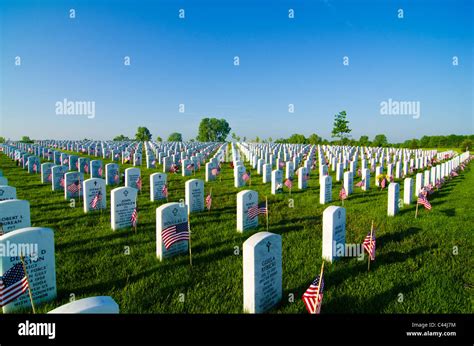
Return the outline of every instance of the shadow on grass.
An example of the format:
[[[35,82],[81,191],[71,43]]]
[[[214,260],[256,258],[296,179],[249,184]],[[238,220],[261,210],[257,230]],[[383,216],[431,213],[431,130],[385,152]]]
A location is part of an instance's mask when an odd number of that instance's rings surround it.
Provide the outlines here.
[[[333,288],[341,284],[346,280],[355,280],[359,276],[367,274],[367,258],[366,256],[362,262],[352,258],[341,259],[343,260],[340,262],[346,262],[344,267],[341,266],[333,272],[325,273],[325,283],[330,284]],[[422,246],[405,253],[403,253],[396,251],[385,253],[376,257],[376,261],[371,263],[371,273],[377,271],[379,267],[387,264],[391,264],[403,262],[410,258],[413,258],[430,250],[433,247]],[[289,290],[289,292],[295,292],[302,295],[309,284],[307,285],[298,287]],[[355,264],[350,266],[346,265],[352,260]],[[368,312],[368,311],[362,310]]]
[[[168,267],[183,266],[189,263],[189,258],[183,256],[179,261],[167,264],[163,264],[161,263],[153,268],[137,274],[106,282],[102,282],[77,288],[74,291],[81,295],[99,295],[103,292],[108,292],[113,287],[118,288],[122,288],[134,283],[141,281],[141,280],[150,276],[159,271],[165,271]],[[190,277],[184,280],[187,282],[179,282],[162,289],[163,291],[163,296],[166,296],[166,293],[170,293],[175,292],[177,288],[182,287],[190,281]],[[62,299],[68,297],[70,294],[70,290],[61,288],[59,288],[57,292],[58,299]],[[64,285],[59,285],[59,287],[64,287]]]
[[[406,295],[421,285],[420,280],[409,284],[399,284],[383,292],[374,295],[369,298],[362,292],[356,293],[355,291],[353,295],[343,295],[327,301],[322,306],[324,313],[382,313],[385,308],[397,300],[400,294]]]
[[[395,232],[387,233],[379,237],[377,237],[377,249],[381,249],[382,248],[387,244],[391,242],[399,242],[403,240],[407,237],[411,236],[422,230],[421,228],[417,227],[410,227],[401,231]]]
[[[440,210],[440,212],[446,214],[444,215],[449,216],[451,217],[456,215],[455,209],[454,208],[450,208],[448,209]]]

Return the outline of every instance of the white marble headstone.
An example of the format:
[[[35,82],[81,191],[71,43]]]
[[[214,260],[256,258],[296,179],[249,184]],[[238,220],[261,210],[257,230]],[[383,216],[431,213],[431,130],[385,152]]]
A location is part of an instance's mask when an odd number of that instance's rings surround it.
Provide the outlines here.
[[[243,247],[243,270],[244,312],[249,313],[262,313],[269,310],[277,305],[280,301],[282,297],[282,240],[280,235],[267,232],[260,232],[253,235],[244,242]]]
[[[397,183],[390,183],[388,187],[388,204],[387,215],[390,216],[394,216],[398,213],[399,203],[399,184]]]
[[[252,218],[250,218],[248,214],[248,210],[253,207],[258,207],[258,192],[251,190],[246,190],[238,192],[237,196],[237,231],[242,232],[254,228],[258,227],[258,215]]]
[[[323,213],[323,228],[322,251],[322,257],[330,262],[344,255],[339,252],[345,248],[346,230],[346,213],[345,208],[336,206],[328,206]]]
[[[13,199],[17,199],[16,188],[11,186],[5,185],[0,185],[0,201],[11,200]]]
[[[138,168],[132,168],[134,167],[125,169],[125,186],[133,188],[138,189],[137,183],[139,178],[140,177],[141,177],[140,169]]]
[[[173,202],[164,204],[156,209],[156,254],[159,260],[174,256],[179,254],[188,252],[189,241],[185,239],[175,242],[171,245],[167,249],[163,240],[163,231],[170,228],[172,226],[176,225],[176,233],[169,236],[177,237],[174,239],[179,239],[182,228],[186,229],[186,225],[188,222],[188,210],[187,205],[179,203]]]
[[[329,175],[325,175],[327,176],[320,177],[320,204],[324,204],[328,203],[332,201],[332,177]]]
[[[9,199],[11,200],[0,201],[0,232],[7,233],[19,229],[29,227],[31,226],[30,209],[30,204],[27,200]]]
[[[128,187],[122,187],[111,190],[111,195],[111,229],[116,230],[123,228],[132,227],[131,218],[134,208],[135,210],[138,190],[134,188]]]
[[[165,173],[154,173],[150,175],[150,199],[151,201],[155,201],[168,198],[163,194],[163,188],[167,183],[167,174]]]
[[[9,249],[19,249],[22,244],[22,250],[20,250],[25,257],[25,263],[34,302],[36,307],[42,303],[56,299],[56,280],[55,261],[54,238],[54,233],[50,228],[29,227],[16,230],[9,233],[0,238],[1,247],[4,248],[8,245]],[[27,291],[18,298],[3,307],[3,313],[9,313],[21,310],[27,311],[32,308],[29,296]],[[12,254],[9,256],[0,256],[0,275],[3,276],[5,272],[18,263],[20,263],[20,254]]]
[[[104,179],[98,178],[91,178],[83,181],[83,196],[84,212],[86,213],[91,211],[105,209],[107,208],[106,197],[106,183]]]
[[[109,185],[119,185],[120,183],[120,172],[119,165],[115,163],[108,163],[110,164],[106,164],[105,168],[106,172],[106,184]]]
[[[185,202],[189,208],[189,212],[196,212],[203,211],[205,206],[204,205],[204,181],[197,179],[192,179],[185,182]]]
[[[275,194],[282,193],[283,191],[283,171],[281,170],[273,170],[271,174],[271,194]]]
[[[112,297],[108,296],[97,296],[95,297],[90,297],[81,299],[68,303],[48,312],[48,314],[119,314],[119,308],[118,304],[114,301]]]

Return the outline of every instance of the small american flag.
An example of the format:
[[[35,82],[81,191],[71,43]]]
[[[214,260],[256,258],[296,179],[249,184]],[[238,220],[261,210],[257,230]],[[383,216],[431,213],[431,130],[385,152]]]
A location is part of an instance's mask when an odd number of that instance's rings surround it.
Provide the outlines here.
[[[162,195],[167,198],[168,196],[168,189],[167,184],[164,184],[162,188]]]
[[[242,175],[242,179],[246,182],[250,179],[250,173],[246,172]]]
[[[386,178],[383,178],[381,182],[381,187],[383,190],[386,186]]]
[[[137,187],[141,192],[142,186],[142,180],[140,175],[136,181],[136,185]]]
[[[103,171],[102,167],[99,167],[98,171],[98,175],[101,177],[102,177]]]
[[[425,187],[426,192],[429,194],[431,194],[433,191],[433,186],[431,183],[426,186]]]
[[[131,219],[130,219],[132,227],[136,227],[137,225],[138,215],[137,208],[134,208],[133,213],[132,211]]]
[[[118,172],[116,172],[114,176],[114,180],[116,184],[118,184],[120,179]]]
[[[49,173],[47,177],[47,181],[51,182],[52,180],[52,173]]]
[[[212,197],[210,193],[206,198],[205,203],[206,203],[206,207],[209,211],[211,209],[212,201]]]
[[[234,163],[232,161],[228,164],[231,166],[229,167],[233,169],[234,167]]]
[[[283,168],[285,164],[283,164],[285,163],[280,161],[279,164],[279,168]]]
[[[344,187],[341,187],[341,189],[339,193],[339,198],[342,200],[347,199],[347,195]]]
[[[266,203],[264,203],[260,205],[258,211],[259,215],[265,215],[269,212],[268,211]]]
[[[365,180],[364,179],[359,182],[355,184],[356,187],[360,187],[364,186]]]
[[[253,219],[259,215],[259,209],[258,205],[251,206],[253,207],[248,208],[247,214],[248,218],[252,220]]]
[[[174,243],[185,240],[189,240],[190,236],[189,227],[187,221],[182,223],[176,224],[168,227],[163,230],[161,234],[162,235],[162,239],[166,249],[169,249]]]
[[[285,187],[286,186],[290,189],[292,189],[293,185],[293,183],[291,179],[286,179],[284,183]]]
[[[305,292],[302,298],[307,310],[311,314],[318,314],[320,313],[323,296],[324,284],[324,277],[322,277],[320,281],[320,276],[318,275]],[[321,280],[321,285],[320,283]]]
[[[92,209],[96,209],[97,208],[99,203],[102,199],[102,195],[100,189],[98,192],[92,200],[90,204],[90,206]]]
[[[32,171],[36,173],[37,171],[37,165],[38,164],[34,163],[32,169],[34,170]]]
[[[186,168],[188,170],[190,170],[194,168],[194,163],[191,163],[187,165]]]
[[[458,175],[458,173],[457,172],[453,170],[451,173],[452,178],[453,177],[457,177]]]
[[[213,176],[217,176],[218,172],[218,169],[217,168],[213,168],[211,171],[211,173]]]
[[[62,176],[60,179],[60,186],[63,187],[64,187],[64,179]]]
[[[84,171],[87,175],[89,172],[89,165],[86,163],[85,163],[84,167]]]
[[[22,263],[17,263],[12,267],[5,272],[3,276],[0,277],[0,308],[8,304],[23,294],[28,288],[28,282],[26,274]]]
[[[373,262],[375,260],[376,242],[375,231],[370,231],[372,232],[369,232],[365,239],[364,238],[363,245],[364,249],[367,251],[370,256],[370,258]]]
[[[418,195],[417,204],[422,204],[426,209],[430,210],[432,209],[431,205],[428,200],[425,193],[422,192]]]
[[[169,170],[171,173],[175,173],[175,175],[178,170],[178,166],[176,164],[172,164]]]
[[[67,186],[68,191],[72,193],[73,194],[77,193],[81,188],[80,182],[78,181],[76,181]]]

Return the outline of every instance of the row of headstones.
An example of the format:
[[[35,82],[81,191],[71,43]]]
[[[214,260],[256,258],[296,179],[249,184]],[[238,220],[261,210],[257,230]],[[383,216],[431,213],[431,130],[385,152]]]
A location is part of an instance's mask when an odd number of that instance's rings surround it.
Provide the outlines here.
[[[281,152],[278,153],[278,158],[274,161],[274,155],[270,153],[270,157],[260,158],[251,151],[244,148],[243,151],[254,169],[261,170],[262,165],[266,162],[276,166],[277,168],[281,168],[285,165],[287,166],[286,179],[291,175],[291,171],[298,167],[298,163],[305,151],[301,151],[299,155],[293,156],[292,161],[288,162],[288,157]],[[342,157],[337,158],[328,154],[329,159],[326,160],[321,148],[318,147],[320,170],[327,170],[329,165],[334,172],[335,170],[338,181],[342,178],[343,171],[349,166],[353,173],[357,168],[357,163],[358,159],[357,154],[352,158],[342,159]],[[402,175],[406,176],[410,168],[420,169],[426,166],[431,159],[433,152],[429,151],[429,156],[422,156],[408,160],[408,159],[390,162],[390,160],[387,161],[387,167],[388,173],[391,177],[395,166],[395,176],[398,180]],[[362,157],[360,158],[362,169],[368,168],[368,160]],[[377,160],[375,158],[370,161],[370,169],[374,172]],[[304,167],[311,168],[311,162],[305,162]],[[383,170],[384,165],[384,161],[380,160],[381,164],[379,170]],[[293,168],[288,167],[291,164]]]
[[[333,172],[336,165],[336,181],[340,181],[344,175],[345,189],[347,194],[352,192],[352,180],[357,168],[357,161],[353,161],[349,162],[349,171],[353,174],[350,176],[347,172],[343,173],[343,170],[346,169],[347,161],[343,163],[332,164]],[[399,179],[406,176],[410,173],[409,168],[413,167],[417,169],[425,166],[420,160],[420,166],[418,167],[418,159],[415,164],[413,158],[410,162],[405,161],[402,169],[402,162],[397,162],[394,164],[389,163],[387,166],[387,175],[393,178],[393,169],[395,165],[395,178]],[[257,169],[257,174],[263,174],[263,183],[270,181],[271,164],[264,164],[264,159],[258,159],[258,156],[252,156],[251,152],[248,157],[252,164],[252,167]],[[311,161],[307,160],[304,166],[298,169],[298,187],[303,190],[306,186],[306,182],[308,179],[308,173],[311,169]],[[237,159],[234,174],[235,180],[234,187],[243,187],[245,184],[241,177],[246,173],[245,167],[239,167],[244,165]],[[328,166],[320,162],[319,172],[320,176],[321,190],[329,189],[329,179],[323,177],[328,175]],[[368,190],[370,183],[370,170],[367,169],[367,161],[362,159],[362,167],[361,171],[362,175],[363,190]],[[286,164],[286,170],[285,179],[291,179],[294,175],[294,162],[288,161]],[[380,176],[383,172],[383,166],[378,166],[375,171],[376,177]],[[441,153],[440,157],[452,156],[452,152]],[[379,179],[376,179],[376,185],[379,186]],[[281,181],[276,185],[281,187]],[[281,175],[277,173],[277,178]],[[281,166],[277,163],[277,167]]]
[[[131,143],[127,145],[122,144],[118,147],[115,143],[110,146],[95,146],[92,144],[85,146],[80,143],[69,142],[63,143],[56,141],[39,141],[40,145],[35,145],[20,143],[13,143],[16,147],[20,148],[18,151],[28,155],[33,152],[38,156],[42,155],[44,159],[52,160],[57,164],[69,165],[70,170],[75,169],[78,159],[77,155],[72,155],[71,163],[68,163],[68,155],[59,151],[50,149],[48,147],[56,149],[60,148],[87,154],[91,156],[99,157],[102,151],[102,158],[108,158],[115,161],[119,161],[121,156],[122,163],[129,163],[138,166],[142,166],[142,143]],[[186,150],[177,155],[174,154],[180,153],[174,150],[169,150],[165,147],[158,147],[152,142],[145,142],[145,148],[147,156],[146,164],[148,168],[155,168],[158,162],[162,162],[162,159],[166,156],[175,156],[175,164],[180,160],[189,157],[192,153],[196,153],[200,162],[213,150],[219,145],[216,143],[206,144],[196,143],[192,143],[191,148],[183,147],[179,147],[179,150]],[[151,148],[155,149],[157,160]],[[173,143],[169,148],[176,147]],[[47,147],[40,146],[45,144]]]
[[[69,171],[77,170],[81,173],[90,173],[92,178],[102,178],[103,175],[102,160],[91,160],[88,158],[82,158],[75,155],[69,155],[64,153],[56,152],[54,162],[59,166],[68,166]],[[22,160],[23,164],[23,168],[27,168],[30,173],[42,173],[42,182],[46,183],[48,179],[52,178],[52,174],[53,163],[44,163],[41,165],[38,157],[31,156],[24,154],[27,158]],[[181,160],[182,168],[182,176],[190,176],[195,170],[199,168],[206,156],[198,154],[200,156],[192,156],[191,160],[185,159]],[[106,179],[107,185],[119,185],[120,177],[118,172],[119,168],[117,164],[113,163],[106,164]],[[206,181],[210,181],[215,179],[216,174],[214,174],[219,162],[218,159],[222,159],[222,150],[218,150],[220,151],[214,156],[206,167]],[[9,146],[5,151],[10,157],[15,156],[17,159],[19,151]],[[171,162],[165,162],[164,171],[167,172],[171,166]],[[55,170],[64,171],[64,168]]]
[[[423,157],[424,164],[435,155],[437,151],[428,151],[392,148],[347,147],[318,145],[317,150],[321,157],[324,153],[328,159],[328,163],[333,163],[334,159],[342,163],[353,160],[357,161],[359,156],[363,159],[371,160],[373,167],[377,161],[383,166],[384,162],[391,163],[398,161],[407,161],[412,157],[411,167],[418,163],[418,159]],[[271,147],[265,144],[250,144],[242,143],[240,146],[245,155],[248,156],[253,153],[260,157],[264,158],[266,162],[273,161],[268,159],[269,154],[285,161],[291,160],[295,156],[308,150],[308,145],[304,146],[292,144],[279,145]],[[336,165],[332,164],[333,168]]]
[[[416,176],[415,187],[413,183],[413,178],[404,178],[404,189],[403,204],[410,205],[413,200],[413,195],[418,196],[423,188],[427,187],[428,185],[435,186],[437,182],[450,176],[454,170],[458,168],[462,162],[466,161],[470,157],[468,152],[453,158],[440,164],[433,166],[430,170],[426,170],[422,173],[417,173]],[[400,198],[400,185],[397,183],[390,183],[388,187],[388,201],[387,216],[394,216],[399,212],[400,204],[399,202]]]

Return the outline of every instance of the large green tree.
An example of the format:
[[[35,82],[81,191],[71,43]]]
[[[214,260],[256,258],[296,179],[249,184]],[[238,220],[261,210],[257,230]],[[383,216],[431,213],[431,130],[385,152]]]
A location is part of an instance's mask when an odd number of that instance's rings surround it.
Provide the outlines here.
[[[163,141],[162,138],[163,137],[157,136],[156,141],[158,142],[162,142]]]
[[[130,140],[130,139],[122,134],[119,135],[113,138],[113,141],[126,141]]]
[[[342,111],[335,115],[335,116],[332,133],[331,136],[334,138],[339,138],[341,145],[345,143],[346,138],[348,138],[351,131],[349,127],[349,122],[347,119],[347,115],[345,111]]]
[[[308,138],[308,140],[309,144],[316,145],[314,144],[319,144],[322,140],[322,138],[316,134],[315,133],[311,134]]]
[[[168,141],[171,142],[182,142],[182,134],[180,133],[175,132],[171,134],[170,134],[168,138]]]
[[[359,140],[359,145],[364,146],[368,146],[370,144],[369,139],[369,137],[365,135],[362,135]]]
[[[231,129],[229,124],[225,119],[209,118],[205,118],[200,121],[198,136],[195,138],[199,141],[204,142],[222,142],[226,141],[226,139]],[[236,136],[233,136],[234,140]]]
[[[308,143],[308,141],[306,137],[302,134],[293,134],[288,138],[287,143],[296,144],[304,144]]]
[[[466,139],[460,144],[460,148],[463,152],[467,150],[470,151],[472,151],[474,141],[470,139]]]
[[[149,130],[145,127],[140,126],[139,128],[138,126],[137,132],[135,136],[135,139],[138,141],[149,141],[152,139],[152,135]]]
[[[373,141],[372,144],[373,146],[380,147],[384,147],[388,145],[388,141],[386,136],[383,134],[379,134],[375,136]]]
[[[21,138],[20,142],[27,143],[33,143],[34,141],[29,138],[31,137],[27,136],[22,136],[22,140]]]
[[[0,143],[5,143],[5,141],[6,141],[4,137],[0,137]]]

